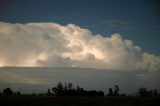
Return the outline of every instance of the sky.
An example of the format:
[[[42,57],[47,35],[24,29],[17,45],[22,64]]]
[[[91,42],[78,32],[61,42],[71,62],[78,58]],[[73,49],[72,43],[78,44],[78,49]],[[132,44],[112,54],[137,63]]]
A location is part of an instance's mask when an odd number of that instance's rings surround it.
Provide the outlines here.
[[[154,53],[159,56],[160,50],[157,49],[157,45],[160,45],[159,39],[160,27],[160,16],[159,12],[160,8],[159,4],[159,0],[123,0],[119,1],[115,0],[62,0],[7,0],[0,0],[0,22],[19,23],[42,22],[55,22],[64,25],[71,23],[78,25],[84,28],[90,29],[94,34],[101,34],[104,36],[109,36],[114,33],[120,33],[124,38],[131,39],[137,44],[141,46],[143,50],[149,52]]]
[[[0,66],[3,68],[0,68],[0,81],[2,88],[7,84],[28,84],[33,85],[34,80],[32,73],[34,73],[34,69],[26,69],[27,73],[23,75],[20,70],[25,70],[21,68],[16,73],[15,71],[11,72],[12,67],[52,67],[63,68],[58,70],[63,73],[63,70],[67,70],[71,68],[77,72],[73,74],[69,72],[71,76],[64,76],[64,78],[60,77],[60,74],[57,74],[57,78],[65,79],[74,76],[71,81],[80,80],[82,85],[83,85],[85,81],[81,79],[77,79],[79,71],[78,68],[85,70],[82,74],[90,73],[88,77],[91,81],[96,81],[95,75],[100,71],[99,76],[102,76],[106,80],[110,80],[110,75],[116,76],[120,81],[116,83],[125,84],[124,88],[129,86],[129,82],[121,77],[131,76],[130,80],[134,82],[136,89],[141,85],[136,83],[137,82],[142,82],[141,86],[146,86],[150,88],[160,88],[157,83],[160,67],[160,50],[158,45],[160,45],[160,27],[159,0],[105,0],[0,0]],[[35,79],[43,80],[44,76],[39,79],[43,72],[44,71],[39,71],[35,77]],[[90,83],[89,88],[97,88]],[[11,67],[9,70],[5,70],[5,66]],[[10,78],[6,81],[4,76]],[[52,73],[56,73],[56,69],[54,69]],[[47,84],[51,81],[45,80]],[[148,83],[152,83],[150,86],[146,85]],[[96,69],[97,72],[91,72]],[[23,76],[27,78],[23,80]],[[111,79],[115,79],[115,77],[111,77]],[[30,77],[33,80],[29,81]],[[100,70],[104,71],[102,74]],[[46,71],[48,74],[50,71]],[[103,76],[104,74],[109,76]],[[22,80],[22,82],[18,81]]]

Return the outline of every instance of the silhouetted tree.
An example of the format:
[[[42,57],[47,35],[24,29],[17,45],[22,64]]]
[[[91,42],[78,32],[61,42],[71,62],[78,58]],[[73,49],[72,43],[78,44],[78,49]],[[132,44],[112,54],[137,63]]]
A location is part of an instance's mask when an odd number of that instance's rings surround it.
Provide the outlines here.
[[[51,96],[52,94],[50,90],[51,89],[48,89],[47,94],[47,96]]]
[[[109,91],[108,96],[113,96],[113,92],[112,88],[108,88],[110,89],[107,91]]]
[[[55,87],[53,87],[52,90],[55,96],[57,95],[58,89]]]
[[[142,88],[144,87],[140,88],[138,92],[140,96],[147,96],[147,88]]]
[[[90,91],[83,90],[83,88],[80,88],[78,85],[76,90],[75,88],[74,90],[73,85],[72,83],[68,83],[67,87],[65,82],[65,86],[63,88],[63,85],[60,81],[57,85],[57,87],[53,87],[52,90],[53,91],[55,96],[104,96],[104,92],[102,91],[98,91],[94,90]],[[47,91],[50,92],[50,90]]]
[[[78,90],[80,90],[80,88],[78,84],[76,88]]]
[[[11,88],[6,88],[3,90],[3,94],[7,96],[9,96],[13,95],[13,90],[12,92]]]
[[[66,91],[68,87],[67,86],[67,82],[65,82],[64,90],[65,89]]]
[[[60,81],[57,85],[57,89],[62,90],[63,90],[63,85]]]
[[[71,89],[72,89],[73,85],[72,83],[68,83],[68,88]]]
[[[141,87],[143,88],[139,88],[138,92],[139,96],[150,96],[148,97],[154,96],[154,97],[158,96],[158,90],[157,89],[147,90],[147,88]]]
[[[119,94],[119,89],[118,85],[115,85],[114,88],[114,96],[118,96]]]

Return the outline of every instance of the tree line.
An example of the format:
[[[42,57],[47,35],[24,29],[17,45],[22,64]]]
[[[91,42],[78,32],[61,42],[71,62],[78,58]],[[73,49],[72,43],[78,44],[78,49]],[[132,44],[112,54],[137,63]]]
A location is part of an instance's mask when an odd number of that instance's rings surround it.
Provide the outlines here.
[[[45,94],[43,95],[52,96],[105,96],[103,91],[90,90],[90,91],[85,90],[81,87],[78,85],[74,88],[72,83],[69,83],[65,82],[64,84],[61,82],[59,82],[55,87],[49,88]],[[138,92],[138,96],[147,97],[155,97],[160,96],[160,94],[159,94],[157,89],[153,89],[149,90],[147,88],[141,87],[143,88],[139,88],[137,94]],[[109,88],[108,91],[107,97],[108,96],[125,96],[125,94],[120,94],[120,89],[118,85],[114,85],[114,87],[113,88]],[[1,94],[0,92],[0,95],[7,96],[17,95],[20,96],[21,94],[21,92],[20,91],[12,92],[14,91],[10,88],[5,88]]]
[[[76,88],[73,88],[73,84],[71,83],[67,83],[66,81],[64,85],[60,82],[59,82],[56,87],[54,87],[50,89],[48,89],[47,95],[49,96],[53,95],[51,96],[104,96],[104,92],[103,91],[99,91],[93,90],[89,91],[85,90],[78,85],[77,86]]]

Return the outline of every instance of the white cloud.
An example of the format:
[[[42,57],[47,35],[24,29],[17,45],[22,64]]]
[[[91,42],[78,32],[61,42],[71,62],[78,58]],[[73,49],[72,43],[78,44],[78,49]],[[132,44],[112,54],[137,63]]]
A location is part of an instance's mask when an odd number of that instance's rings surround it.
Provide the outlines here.
[[[151,54],[142,52],[140,47],[136,45],[130,40],[125,40],[118,34],[114,34],[109,37],[104,37],[101,35],[93,35],[92,32],[87,29],[83,29],[76,25],[72,24],[68,24],[67,26],[63,26],[55,23],[38,23],[18,24],[2,23],[1,21],[0,26],[0,66],[38,66],[61,67],[72,67],[95,68],[99,68],[113,70],[142,70],[155,71],[160,69],[160,56],[155,56]]]

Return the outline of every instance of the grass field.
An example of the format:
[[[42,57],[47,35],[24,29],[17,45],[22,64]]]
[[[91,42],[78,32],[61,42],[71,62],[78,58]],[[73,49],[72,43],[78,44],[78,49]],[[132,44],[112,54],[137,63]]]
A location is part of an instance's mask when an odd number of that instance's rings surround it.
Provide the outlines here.
[[[2,96],[0,99],[1,106],[156,106],[160,105],[160,98],[142,97],[50,97],[32,96],[12,96],[8,97],[6,96]]]

